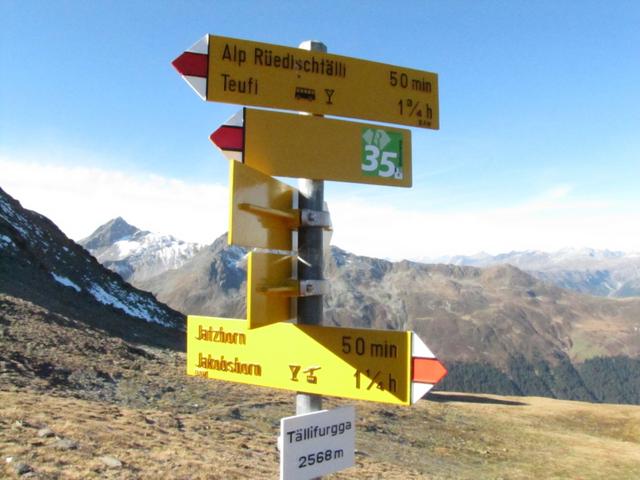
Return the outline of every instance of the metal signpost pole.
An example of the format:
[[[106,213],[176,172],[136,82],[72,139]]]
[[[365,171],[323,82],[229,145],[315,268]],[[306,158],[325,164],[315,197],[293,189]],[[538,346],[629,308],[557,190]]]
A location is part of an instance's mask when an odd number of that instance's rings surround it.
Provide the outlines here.
[[[411,131],[320,117],[326,114],[432,129],[439,129],[438,76],[434,73],[329,54],[321,41],[304,41],[298,49],[207,34],[171,63],[202,100],[295,111],[306,117],[265,110],[243,109],[210,136],[212,141],[232,160],[229,244],[298,253],[296,257],[273,253],[253,252],[248,259],[247,320],[188,316],[187,374],[197,376],[286,389],[296,392],[296,416],[281,419],[281,478],[311,478],[354,466],[355,414],[353,407],[322,411],[322,394],[363,400],[408,405],[416,402],[448,373],[416,333],[323,327],[323,297],[328,291],[323,277],[325,233],[331,231],[331,220],[324,203],[324,179],[401,187],[411,187]],[[339,437],[309,438],[291,430],[317,429],[339,424],[345,426]],[[298,190],[271,177],[298,177]],[[248,52],[254,52],[253,62],[249,61]],[[296,316],[298,325],[288,323]]]
[[[323,229],[319,227],[306,227],[300,226],[298,233],[298,253],[301,260],[298,264],[298,280],[323,280]],[[298,187],[300,192],[299,199],[299,208],[320,212],[324,207],[324,180],[298,179]],[[297,301],[297,318],[298,324],[306,324],[321,325],[323,320],[323,295],[313,295],[300,297]],[[322,397],[317,395],[298,393],[296,397],[296,415],[322,410]],[[328,48],[322,43],[315,41],[302,42],[299,48],[326,53]]]

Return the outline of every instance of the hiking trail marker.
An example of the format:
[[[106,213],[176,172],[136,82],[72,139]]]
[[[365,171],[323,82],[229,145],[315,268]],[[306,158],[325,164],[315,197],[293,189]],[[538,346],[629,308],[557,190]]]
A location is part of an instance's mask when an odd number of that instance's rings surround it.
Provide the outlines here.
[[[403,187],[410,187],[412,182],[411,159],[411,134],[410,130],[371,124],[358,123],[315,116],[304,116],[271,111],[245,108],[234,115],[210,136],[211,141],[221,150],[226,157],[240,162],[267,175],[301,178],[307,178]]]
[[[350,406],[328,410],[322,410],[316,412],[282,418],[280,424],[281,433],[277,443],[280,450],[280,480],[307,480],[348,468],[355,464],[355,408]]]
[[[315,478],[354,465],[355,413],[353,406],[321,412],[321,395],[404,405],[414,404],[447,374],[447,370],[415,332],[330,327],[322,325],[323,299],[328,287],[323,272],[323,235],[331,230],[331,222],[324,200],[324,180],[406,187],[412,186],[411,132],[406,129],[325,118],[328,114],[431,129],[439,129],[438,76],[434,73],[325,53],[325,44],[310,41],[293,48],[207,34],[171,63],[203,100],[305,112],[313,115],[295,115],[278,112],[243,108],[209,137],[230,161],[230,206],[228,243],[267,251],[251,251],[248,256],[247,293],[247,320],[187,316],[187,375],[296,391],[296,416],[281,419],[280,480]],[[299,177],[298,190],[270,176]]]
[[[439,129],[438,76],[434,73],[315,51],[212,35],[206,35],[173,61],[173,65],[200,97],[204,100],[348,117],[432,129]]]
[[[189,315],[187,327],[187,373],[191,375],[320,395],[325,395],[409,406],[421,398],[447,374],[446,369],[414,332],[347,328],[295,324],[281,322],[249,330],[246,320],[227,319]]]

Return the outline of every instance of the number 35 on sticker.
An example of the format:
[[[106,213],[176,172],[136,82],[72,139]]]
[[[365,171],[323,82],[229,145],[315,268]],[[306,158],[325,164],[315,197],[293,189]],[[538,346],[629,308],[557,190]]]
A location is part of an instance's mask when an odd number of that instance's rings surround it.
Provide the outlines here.
[[[402,163],[403,153],[403,140],[402,133],[373,128],[363,128],[362,134],[361,170],[365,176],[387,177],[394,178],[399,180],[403,180],[403,167]]]

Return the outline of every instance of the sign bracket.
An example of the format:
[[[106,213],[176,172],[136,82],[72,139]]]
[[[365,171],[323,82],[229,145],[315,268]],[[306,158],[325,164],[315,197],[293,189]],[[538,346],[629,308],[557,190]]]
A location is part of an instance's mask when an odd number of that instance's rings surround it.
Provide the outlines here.
[[[329,288],[328,281],[324,280],[300,280],[296,285],[295,281],[288,285],[260,288],[258,291],[263,294],[271,296],[302,297],[320,295],[325,295],[329,293]]]
[[[331,230],[332,225],[329,211],[319,211],[308,209],[300,209],[300,226],[313,227],[320,227],[326,230]]]
[[[296,209],[286,210],[277,209],[268,207],[264,207],[248,203],[241,203],[237,206],[242,210],[261,216],[267,216],[279,218],[286,222],[293,228],[297,228],[300,224],[300,214]]]
[[[286,222],[291,228],[295,229],[300,226],[307,227],[319,227],[330,231],[332,225],[329,211],[320,211],[308,209],[293,209],[285,210],[267,207],[263,207],[258,205],[247,203],[240,203],[237,208],[259,216],[267,216],[279,218]]]
[[[309,279],[305,280],[300,280],[299,296],[304,297],[308,296],[327,295],[329,292],[329,285],[327,280],[316,280]]]
[[[271,287],[266,287],[258,290],[259,292],[269,296],[278,296],[293,297],[297,297],[300,289],[299,286],[294,283],[290,284],[292,285],[287,285]]]

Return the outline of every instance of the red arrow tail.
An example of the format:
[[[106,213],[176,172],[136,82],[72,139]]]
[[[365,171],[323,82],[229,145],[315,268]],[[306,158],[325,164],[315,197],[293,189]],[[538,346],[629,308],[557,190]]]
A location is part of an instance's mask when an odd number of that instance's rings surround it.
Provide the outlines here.
[[[243,152],[244,148],[244,128],[237,126],[223,125],[211,134],[210,139],[217,147],[224,151],[228,151]]]
[[[434,358],[424,358],[414,357],[412,360],[412,381],[415,382],[431,384],[435,385],[447,375],[447,370],[441,362]]]
[[[182,75],[188,76],[207,77],[208,75],[208,55],[190,52],[186,51],[171,62],[175,69]]]

